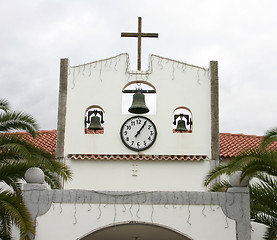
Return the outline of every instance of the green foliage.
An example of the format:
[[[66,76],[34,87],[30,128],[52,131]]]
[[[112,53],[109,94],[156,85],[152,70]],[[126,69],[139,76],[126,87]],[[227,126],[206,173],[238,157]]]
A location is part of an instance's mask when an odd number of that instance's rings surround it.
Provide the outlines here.
[[[71,172],[65,164],[56,160],[54,156],[47,152],[36,147],[15,133],[14,131],[26,131],[34,137],[36,136],[36,132],[38,129],[38,125],[35,119],[31,116],[22,112],[14,112],[10,111],[8,101],[0,99],[0,178],[0,182],[7,184],[11,189],[8,191],[3,191],[0,187],[0,239],[11,239],[11,226],[14,224],[20,229],[21,239],[30,239],[27,233],[34,233],[34,227],[32,223],[31,218],[24,204],[22,196],[21,185],[25,172],[31,167],[39,167],[44,171],[45,177],[45,181],[49,184],[51,188],[61,188],[61,179],[66,181],[71,179]]]
[[[30,240],[28,239],[30,239],[28,235],[27,236],[27,232],[34,233],[34,228],[33,224],[31,220],[31,217],[26,208],[21,197],[18,194],[7,191],[2,191],[0,194],[0,239],[10,239],[11,232],[11,228],[12,224],[14,224],[19,227],[21,233],[22,239]]]
[[[7,100],[5,99],[0,99],[0,110],[3,110],[4,112],[8,112],[7,111],[9,108],[9,104]]]
[[[266,148],[268,146],[273,142],[276,142],[277,140],[277,128],[273,128],[275,129],[271,129],[267,131],[262,143],[262,146]]]
[[[37,128],[38,130],[38,126],[35,120],[31,115],[23,113],[24,112],[3,112],[5,113],[0,113],[0,131],[3,132],[18,130],[20,129],[23,130],[28,131],[34,138]]]
[[[254,149],[250,149],[242,153],[227,163],[223,163],[218,166],[207,174],[204,180],[204,185],[209,187],[209,191],[226,191],[230,184],[227,180],[219,181],[218,178],[223,175],[229,176],[236,171],[242,171],[241,177],[241,181],[247,176],[254,180],[249,185],[250,193],[250,197],[251,219],[256,222],[264,224],[268,227],[264,239],[267,240],[277,240],[277,150],[268,150],[269,145],[276,141],[277,141],[277,128],[267,131],[260,146]]]
[[[28,168],[33,167],[37,167],[41,168],[44,172],[46,177],[46,182],[53,188],[61,188],[60,182],[58,176],[59,176],[66,181],[70,180],[71,172],[63,163],[56,161],[55,157],[49,153],[36,147],[25,140],[19,137],[15,134],[2,134],[0,137],[0,181],[6,181],[6,179],[12,177],[13,181],[17,182],[23,178],[25,173]]]
[[[255,182],[250,185],[251,211],[251,218],[256,222],[264,224],[268,226],[266,234],[263,239],[270,240],[277,239],[277,186],[277,182],[276,178],[265,174],[257,174],[258,182]]]

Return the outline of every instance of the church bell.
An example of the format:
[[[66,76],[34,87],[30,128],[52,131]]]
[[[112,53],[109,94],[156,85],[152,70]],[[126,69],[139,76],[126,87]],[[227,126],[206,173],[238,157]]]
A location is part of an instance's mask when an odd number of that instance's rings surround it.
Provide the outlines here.
[[[145,103],[145,97],[143,93],[139,91],[133,95],[133,101],[131,107],[127,110],[131,113],[137,114],[141,114],[148,113],[149,111],[149,110]]]
[[[184,115],[183,113],[180,114],[175,114],[174,116],[174,120],[173,124],[176,125],[176,121],[179,117],[181,119],[179,120],[178,121],[177,126],[175,130],[175,131],[184,132],[188,131],[188,129],[186,127],[186,121],[182,119],[184,118],[188,119],[186,120],[189,121],[189,117],[188,115]]]
[[[93,116],[92,118],[91,116],[91,120],[90,124],[88,128],[90,130],[94,130],[94,131],[98,130],[102,130],[103,128],[100,123],[100,118],[97,116]]]
[[[182,120],[179,120],[177,124],[177,128],[174,130],[182,132],[187,131],[186,124],[186,122],[185,121],[181,119]]]

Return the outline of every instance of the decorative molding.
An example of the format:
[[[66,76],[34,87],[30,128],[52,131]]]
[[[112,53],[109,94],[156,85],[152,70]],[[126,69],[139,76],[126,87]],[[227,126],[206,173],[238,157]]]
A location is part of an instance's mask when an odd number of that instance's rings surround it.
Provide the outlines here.
[[[227,217],[236,221],[237,235],[236,240],[251,240],[250,225],[250,217],[249,194],[248,188],[235,188],[231,189],[227,192],[198,192],[176,191],[177,192],[155,191],[149,192],[143,191],[137,192],[115,191],[107,191],[81,190],[77,189],[71,190],[55,190],[47,189],[45,185],[35,184],[25,184],[23,188],[24,201],[32,216],[34,222],[36,222],[36,218],[46,213],[50,208],[53,203],[82,204],[88,203],[91,204],[123,204],[152,205],[175,205],[200,205],[204,206],[213,205],[220,206],[222,210]]]
[[[173,161],[175,160],[180,161],[195,161],[208,160],[207,156],[205,155],[148,155],[138,154],[134,155],[114,154],[102,154],[104,155],[98,154],[70,154],[66,157],[69,159],[80,160],[85,160],[83,159],[90,160],[148,160],[156,161],[154,160],[162,161],[160,160]]]

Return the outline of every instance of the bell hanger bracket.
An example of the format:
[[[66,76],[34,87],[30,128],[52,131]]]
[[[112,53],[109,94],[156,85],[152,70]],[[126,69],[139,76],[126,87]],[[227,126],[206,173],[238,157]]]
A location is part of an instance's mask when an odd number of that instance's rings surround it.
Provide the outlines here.
[[[122,90],[123,93],[135,93],[139,92],[144,93],[156,93],[156,91],[154,90],[147,90],[139,89],[135,89],[133,90]]]
[[[174,115],[174,119],[173,124],[176,125],[176,122],[177,118],[181,117],[180,118],[182,121],[183,116],[187,121],[187,125],[191,126],[190,127],[190,131],[192,127],[192,121],[190,117],[189,116],[189,115],[181,113],[182,114],[176,114]]]
[[[101,117],[101,123],[104,123],[103,116],[103,112],[99,110],[92,110],[94,111],[89,111],[88,114],[88,116],[86,120],[85,119],[85,123],[90,123],[91,116],[93,113],[95,117],[98,113]]]

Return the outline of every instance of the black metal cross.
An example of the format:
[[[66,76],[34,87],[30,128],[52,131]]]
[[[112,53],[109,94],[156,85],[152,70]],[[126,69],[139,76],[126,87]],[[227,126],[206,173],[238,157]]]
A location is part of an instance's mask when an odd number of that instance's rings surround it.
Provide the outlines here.
[[[123,32],[121,33],[121,37],[138,37],[138,57],[137,68],[140,72],[141,68],[141,38],[143,37],[158,38],[158,33],[142,33],[142,21],[141,17],[138,17],[138,33],[131,33]]]

